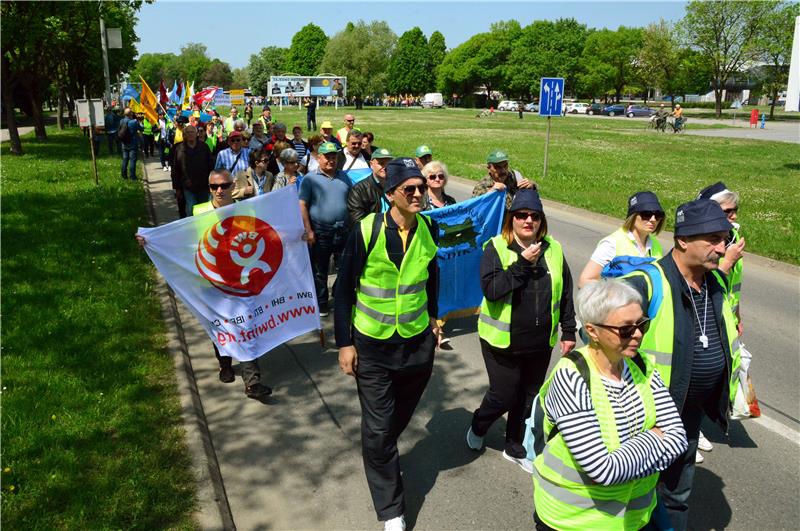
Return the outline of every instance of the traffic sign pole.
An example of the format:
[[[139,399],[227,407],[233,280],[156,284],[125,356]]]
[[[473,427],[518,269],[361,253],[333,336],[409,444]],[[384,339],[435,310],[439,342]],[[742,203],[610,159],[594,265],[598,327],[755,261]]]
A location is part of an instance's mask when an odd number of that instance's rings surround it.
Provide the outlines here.
[[[551,116],[547,116],[547,120],[546,135],[544,153],[544,164],[542,178],[546,178],[547,174],[548,164],[548,156],[550,135],[551,125]]]

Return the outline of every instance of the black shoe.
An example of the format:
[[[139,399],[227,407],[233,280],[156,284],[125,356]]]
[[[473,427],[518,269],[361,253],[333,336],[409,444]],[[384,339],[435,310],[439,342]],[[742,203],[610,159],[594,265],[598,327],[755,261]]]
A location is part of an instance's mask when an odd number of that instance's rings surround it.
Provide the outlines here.
[[[250,398],[258,399],[272,394],[272,390],[271,388],[260,383],[255,384],[250,386],[245,386],[245,395]]]
[[[219,374],[219,380],[224,383],[231,383],[235,381],[235,374],[232,367],[220,367]]]

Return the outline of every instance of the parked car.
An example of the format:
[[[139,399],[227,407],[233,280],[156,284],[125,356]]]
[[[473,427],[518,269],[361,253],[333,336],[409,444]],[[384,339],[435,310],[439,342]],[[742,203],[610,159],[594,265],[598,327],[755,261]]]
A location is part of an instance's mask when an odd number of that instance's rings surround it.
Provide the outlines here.
[[[586,110],[586,114],[591,115],[596,115],[601,114],[604,107],[604,105],[600,103],[591,103],[593,104],[589,104]]]
[[[425,94],[421,103],[423,108],[440,108],[444,106],[443,97],[442,93],[428,93]]]
[[[568,104],[566,108],[566,112],[572,114],[586,114],[590,106],[586,103],[580,102],[574,102],[569,104]]]
[[[651,117],[656,111],[647,106],[641,105],[631,105],[626,110],[626,116],[631,117]]]
[[[518,111],[519,109],[518,102],[509,100],[505,100],[500,102],[497,108],[498,111]]]
[[[524,106],[524,110],[528,112],[538,112],[539,110],[539,105],[536,103],[529,103]]]
[[[624,115],[626,110],[626,106],[621,104],[615,104],[606,106],[602,110],[603,115],[611,116]]]

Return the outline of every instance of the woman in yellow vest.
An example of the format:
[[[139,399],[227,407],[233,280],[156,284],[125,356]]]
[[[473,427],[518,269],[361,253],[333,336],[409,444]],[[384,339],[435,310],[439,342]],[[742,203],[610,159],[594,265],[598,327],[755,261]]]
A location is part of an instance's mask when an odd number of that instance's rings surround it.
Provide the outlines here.
[[[579,288],[591,281],[598,280],[604,267],[616,256],[634,256],[660,258],[664,255],[662,248],[656,237],[664,227],[665,213],[654,193],[647,191],[635,193],[629,198],[627,216],[621,228],[601,240],[581,274],[578,282]]]
[[[489,240],[485,246],[480,268],[481,284],[484,296],[478,323],[481,348],[489,379],[489,387],[467,430],[467,445],[476,452],[483,448],[483,438],[493,423],[504,414],[508,412],[503,457],[531,473],[532,465],[523,446],[525,420],[529,415],[533,398],[544,380],[552,351],[558,336],[558,325],[561,324],[561,353],[569,352],[575,346],[575,327],[571,275],[560,244],[547,233],[547,223],[538,193],[531,189],[519,189],[506,215],[501,234]]]
[[[675,405],[659,374],[649,360],[639,352],[643,334],[649,328],[649,320],[643,317],[640,294],[622,281],[604,279],[589,284],[580,291],[577,299],[578,311],[590,340],[588,344],[560,360],[541,389],[537,406],[543,410],[542,432],[545,445],[534,461],[534,517],[537,529],[578,530],[637,530],[649,525],[656,509],[656,485],[660,473],[687,450],[686,433]]]
[[[392,206],[386,213],[368,215],[355,225],[343,252],[335,289],[334,323],[341,371],[355,378],[362,411],[361,435],[364,467],[376,514],[386,530],[403,530],[405,508],[397,442],[411,418],[431,375],[437,334],[438,267],[436,262],[438,226],[420,215],[427,189],[426,183],[413,158],[395,158],[386,165],[385,193]]]

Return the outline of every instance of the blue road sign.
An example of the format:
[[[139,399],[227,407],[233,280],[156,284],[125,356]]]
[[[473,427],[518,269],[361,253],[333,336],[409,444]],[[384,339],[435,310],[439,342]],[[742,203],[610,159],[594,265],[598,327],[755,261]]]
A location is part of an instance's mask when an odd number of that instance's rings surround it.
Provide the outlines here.
[[[542,78],[540,83],[539,116],[561,116],[562,114],[564,87],[564,78]]]

